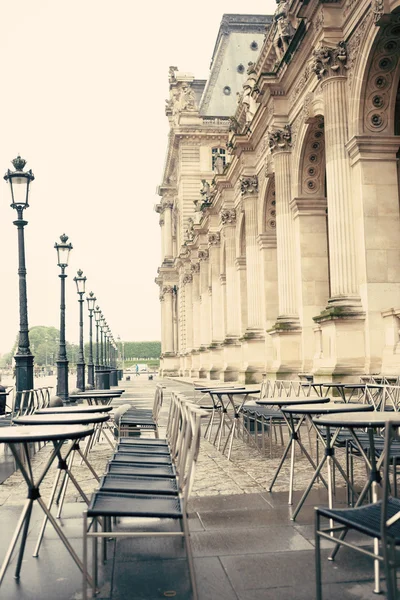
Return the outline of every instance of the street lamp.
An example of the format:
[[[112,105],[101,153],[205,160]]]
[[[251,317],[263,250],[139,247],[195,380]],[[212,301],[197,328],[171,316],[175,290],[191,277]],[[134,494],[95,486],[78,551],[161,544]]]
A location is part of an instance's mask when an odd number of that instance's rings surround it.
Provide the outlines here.
[[[57,395],[62,399],[63,403],[68,403],[68,361],[66,352],[65,329],[65,280],[67,276],[65,272],[66,267],[68,266],[69,254],[72,248],[72,244],[68,243],[68,237],[64,234],[60,236],[61,243],[55,243],[55,247],[57,251],[58,265],[61,269],[61,273],[59,276],[61,280],[60,324],[59,353],[56,363],[57,365]]]
[[[93,352],[92,329],[92,324],[93,314],[95,307],[96,298],[91,290],[87,297],[87,301],[89,314],[89,351],[88,374],[88,384],[94,387],[94,375]]]
[[[18,252],[19,298],[19,311],[20,315],[19,326],[19,337],[17,353],[14,358],[16,365],[16,391],[20,392],[23,390],[33,389],[34,385],[34,357],[30,351],[27,303],[26,271],[25,256],[24,228],[27,223],[23,218],[23,210],[29,207],[29,197],[30,185],[34,178],[32,171],[23,171],[26,161],[19,156],[12,161],[15,171],[8,170],[3,178],[9,183],[12,201],[11,205],[17,212],[17,219],[13,223],[17,226],[18,232]],[[19,408],[20,398],[20,394],[17,394],[16,403],[16,407]]]
[[[100,329],[100,369],[104,369],[104,343],[103,345],[104,339],[104,335],[105,319],[102,313],[100,313],[100,319],[99,323]]]
[[[85,361],[84,356],[83,333],[83,304],[84,302],[83,297],[85,293],[86,276],[83,276],[83,272],[80,268],[74,278],[77,288],[79,307],[79,349],[77,363],[77,389],[84,391],[85,389]]]
[[[94,311],[96,327],[96,369],[97,371],[100,367],[99,348],[99,330],[101,315],[101,311],[98,305],[95,309]]]

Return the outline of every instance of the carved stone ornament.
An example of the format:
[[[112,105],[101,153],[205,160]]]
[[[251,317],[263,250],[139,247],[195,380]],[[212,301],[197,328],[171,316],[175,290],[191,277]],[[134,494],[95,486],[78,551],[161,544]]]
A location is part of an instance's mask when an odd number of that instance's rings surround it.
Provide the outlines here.
[[[220,233],[218,232],[208,233],[208,242],[210,246],[215,246],[219,245],[220,241]]]
[[[314,51],[313,56],[312,69],[319,80],[336,75],[343,75],[346,73],[347,65],[347,50],[345,41],[340,41],[335,48],[330,48],[326,46],[322,46]]]
[[[236,213],[235,209],[227,209],[229,210],[225,210],[221,211],[220,216],[223,225],[231,224],[235,224],[236,222]]]
[[[194,227],[194,222],[191,216],[188,220],[188,226],[184,234],[185,242],[191,242],[193,241],[195,236]]]
[[[200,261],[205,261],[209,259],[209,253],[208,249],[198,250],[198,257]]]
[[[192,262],[190,269],[191,267],[191,272],[195,274],[200,272],[200,264],[197,262],[193,263]]]
[[[173,294],[174,292],[174,287],[169,285],[162,287],[162,293],[163,295],[168,294]]]
[[[181,247],[181,249],[179,255],[182,258],[189,258],[191,253],[190,249],[184,244]]]
[[[253,194],[257,194],[258,192],[258,177],[256,176],[242,176],[244,177],[240,177],[240,187],[242,196]]]
[[[289,2],[286,0],[277,0],[277,7],[274,14],[275,30],[273,43],[278,57],[283,56],[288,48],[295,31],[294,27],[293,27],[289,18]]]
[[[287,151],[291,149],[292,145],[292,136],[291,129],[290,125],[285,125],[283,129],[280,129],[275,131],[271,131],[269,135],[269,146],[272,152],[283,151]]]
[[[188,285],[186,284],[192,283],[193,279],[193,275],[190,273],[184,273],[183,280],[182,279],[183,285]]]
[[[172,209],[174,205],[173,201],[169,199],[167,199],[162,201],[162,211],[166,210],[167,209]]]
[[[374,0],[372,8],[373,8],[373,18],[375,23],[376,23],[380,20],[384,13],[384,0]]]

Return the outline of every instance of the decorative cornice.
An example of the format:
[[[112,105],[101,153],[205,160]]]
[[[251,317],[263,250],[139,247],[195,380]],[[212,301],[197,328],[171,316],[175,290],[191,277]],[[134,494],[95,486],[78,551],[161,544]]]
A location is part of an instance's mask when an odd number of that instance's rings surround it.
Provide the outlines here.
[[[255,174],[254,176],[240,176],[240,188],[242,196],[252,195],[256,195],[258,192],[258,178]]]
[[[290,151],[292,146],[292,134],[290,125],[285,125],[283,129],[281,129],[269,132],[269,146],[272,153],[274,153],[286,151]]]
[[[319,216],[326,217],[327,199],[324,197],[300,197],[296,198],[293,198],[290,203],[290,207],[294,218],[301,216]]]
[[[227,225],[230,224],[234,225],[236,222],[236,213],[235,209],[226,209],[220,212],[220,218],[223,225]]]
[[[313,55],[312,69],[317,76],[318,80],[322,80],[334,76],[342,76],[346,74],[347,67],[346,63],[348,57],[346,44],[344,41],[340,41],[335,48],[331,48],[327,46],[322,46],[314,50]]]

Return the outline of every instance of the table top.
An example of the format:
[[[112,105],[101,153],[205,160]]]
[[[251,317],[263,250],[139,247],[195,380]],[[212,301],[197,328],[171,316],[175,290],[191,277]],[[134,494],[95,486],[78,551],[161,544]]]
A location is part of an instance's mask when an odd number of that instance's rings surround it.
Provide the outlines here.
[[[238,395],[255,394],[259,394],[261,390],[261,387],[255,388],[248,388],[242,387],[244,388],[211,388],[207,390],[209,393],[217,395]]]
[[[10,443],[31,442],[78,439],[92,434],[94,430],[93,427],[74,425],[50,425],[38,426],[36,425],[32,427],[14,427],[12,426],[0,428],[0,443]]]
[[[374,411],[374,406],[367,404],[334,402],[324,403],[311,405],[307,404],[296,406],[288,406],[281,409],[286,413],[305,414],[320,414],[339,413],[362,412]]]
[[[91,413],[71,414],[72,413],[64,414],[37,414],[18,417],[13,419],[13,423],[20,425],[51,425],[49,424],[59,425],[63,424],[67,425],[78,424],[85,425],[101,423],[109,420],[109,415],[97,412],[90,414]]]
[[[69,398],[85,398],[89,397],[89,398],[93,397],[114,396],[120,396],[125,391],[123,390],[93,390],[91,391],[80,392],[78,393],[69,395]]]
[[[350,388],[354,389],[370,387],[368,388],[383,388],[383,386],[382,384],[370,383],[359,383],[357,384],[346,384],[345,387],[350,389]]]
[[[234,385],[230,386],[212,387],[206,386],[196,386],[194,387],[195,391],[209,392],[212,391],[219,389],[223,390],[230,389],[244,389],[244,386],[237,386]]]
[[[35,414],[57,414],[61,415],[66,414],[71,414],[94,413],[103,413],[110,412],[114,408],[110,405],[102,405],[88,406],[72,406],[54,407],[50,407],[36,410]]]
[[[392,412],[375,411],[370,413],[362,413],[340,414],[325,415],[314,419],[315,423],[322,425],[340,426],[353,428],[376,427],[382,427],[389,423],[391,424],[400,426],[400,413]]]
[[[327,403],[331,401],[330,397],[311,396],[309,397],[290,397],[266,398],[256,401],[256,404],[260,405],[275,406],[283,406],[300,405],[302,406],[306,404],[318,404]]]

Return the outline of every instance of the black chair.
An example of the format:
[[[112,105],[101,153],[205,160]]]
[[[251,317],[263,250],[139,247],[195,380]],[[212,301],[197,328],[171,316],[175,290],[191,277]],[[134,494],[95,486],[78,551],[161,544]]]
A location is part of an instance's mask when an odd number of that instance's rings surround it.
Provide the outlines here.
[[[193,560],[190,545],[187,517],[187,503],[191,489],[200,445],[200,437],[201,417],[208,414],[196,408],[189,408],[187,404],[182,404],[182,409],[187,416],[185,420],[186,430],[181,451],[181,473],[178,479],[178,494],[160,492],[169,485],[165,480],[154,483],[157,487],[157,493],[119,492],[110,492],[105,489],[97,492],[93,495],[89,506],[84,515],[83,540],[83,600],[87,600],[88,538],[93,540],[93,590],[96,594],[97,582],[97,542],[99,537],[112,537],[117,539],[123,537],[141,537],[155,535],[177,536],[184,539],[194,600],[198,598],[196,588]],[[138,528],[120,531],[111,528],[112,518],[139,518]],[[160,519],[170,519],[179,524],[179,530],[175,527],[170,530],[160,529]],[[154,530],[149,530],[148,518],[154,520]],[[142,517],[147,519],[144,529],[140,527]],[[102,523],[103,531],[98,533],[98,523]]]
[[[347,546],[368,556],[375,561],[375,571],[376,581],[379,581],[379,563],[383,563],[387,587],[387,596],[389,600],[397,600],[397,586],[396,569],[400,561],[396,556],[396,547],[400,546],[400,500],[390,495],[390,482],[391,444],[400,423],[400,417],[397,426],[389,422],[385,429],[384,458],[382,490],[382,499],[371,504],[362,505],[356,508],[335,509],[323,508],[316,508],[315,521],[316,590],[316,600],[322,600],[320,543],[322,538],[337,544],[331,556],[332,560],[341,545]],[[374,552],[349,542],[345,539],[347,532],[352,529],[374,539]],[[329,520],[329,525],[321,526],[321,517]]]

